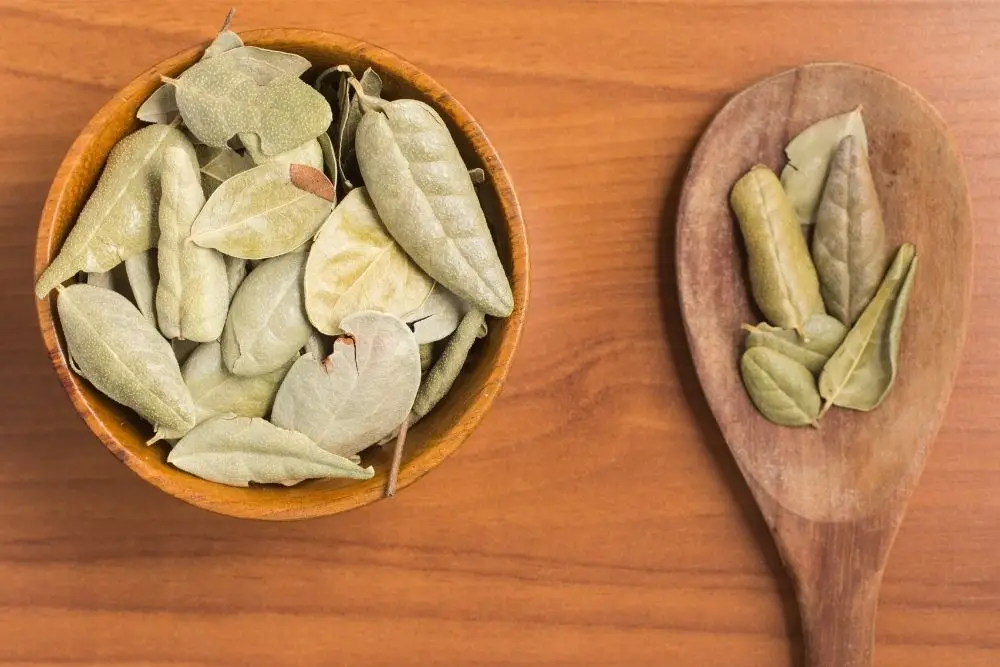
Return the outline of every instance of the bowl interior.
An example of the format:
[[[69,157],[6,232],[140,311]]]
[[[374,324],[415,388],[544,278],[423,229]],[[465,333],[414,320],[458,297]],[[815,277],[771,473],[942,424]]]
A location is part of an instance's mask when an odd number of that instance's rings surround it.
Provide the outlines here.
[[[474,347],[467,365],[446,398],[409,432],[398,486],[409,485],[452,453],[471,433],[500,390],[519,339],[528,293],[526,240],[520,210],[510,182],[495,151],[476,121],[437,83],[401,58],[371,45],[344,36],[312,31],[273,29],[241,33],[246,44],[301,54],[314,64],[305,79],[309,81],[327,67],[348,63],[357,75],[370,66],[383,78],[385,98],[411,97],[432,105],[446,121],[469,168],[480,167],[486,172],[486,183],[477,188],[501,259],[511,281],[515,303],[513,315],[503,320],[488,318],[489,334]],[[115,456],[148,481],[176,497],[209,510],[240,517],[270,519],[304,518],[332,514],[366,504],[382,497],[392,449],[370,448],[362,458],[376,467],[376,476],[369,481],[313,480],[291,487],[253,486],[243,489],[207,482],[166,464],[167,444],[144,445],[152,429],[128,409],[102,395],[68,369],[64,341],[54,314],[54,295],[36,302],[43,338],[60,379],[82,417]],[[56,254],[101,173],[107,154],[119,139],[143,125],[134,118],[139,105],[160,85],[160,75],[176,76],[200,57],[204,44],[172,57],[139,76],[101,109],[76,140],[56,175],[40,220],[35,262],[36,278]]]

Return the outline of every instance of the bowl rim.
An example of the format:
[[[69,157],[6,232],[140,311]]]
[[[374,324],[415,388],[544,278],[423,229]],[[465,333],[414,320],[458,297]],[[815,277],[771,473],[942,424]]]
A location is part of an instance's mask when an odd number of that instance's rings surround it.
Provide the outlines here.
[[[238,32],[247,45],[263,46],[294,43],[335,50],[369,62],[380,72],[408,82],[457,128],[472,147],[488,175],[487,182],[495,189],[504,231],[510,243],[511,275],[514,309],[502,330],[497,358],[476,398],[463,407],[456,421],[420,452],[402,463],[397,489],[408,487],[457,450],[483,418],[502,388],[522,335],[530,289],[527,233],[513,184],[496,151],[478,122],[444,87],[404,58],[374,44],[338,33],[296,28],[266,28]],[[44,344],[61,383],[79,416],[113,455],[144,480],[179,500],[216,513],[239,518],[274,520],[304,519],[331,515],[368,505],[384,497],[382,483],[358,485],[358,491],[337,497],[304,502],[270,495],[265,507],[259,503],[218,497],[230,488],[191,476],[189,481],[179,481],[129,450],[97,414],[82,389],[83,380],[71,371],[53,317],[54,290],[34,303]],[[148,68],[111,96],[77,135],[53,178],[38,224],[33,271],[35,281],[55,255],[54,222],[66,199],[74,197],[68,186],[74,173],[87,170],[85,152],[98,128],[117,114],[122,101],[134,98],[152,77],[176,69],[202,52],[209,42],[186,48]],[[218,493],[193,488],[206,484],[219,488]],[[377,473],[374,480],[384,481],[384,473]]]

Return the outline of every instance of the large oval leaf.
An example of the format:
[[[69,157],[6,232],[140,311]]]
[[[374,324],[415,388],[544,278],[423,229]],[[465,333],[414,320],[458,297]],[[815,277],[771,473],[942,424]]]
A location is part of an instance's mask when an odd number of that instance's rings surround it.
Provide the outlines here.
[[[418,346],[407,326],[395,316],[369,311],[351,315],[341,323],[352,338],[340,338],[334,343],[334,353],[321,363],[309,354],[299,358],[288,373],[275,398],[272,419],[277,425],[304,433],[326,450],[345,456],[354,455],[393,431],[409,413],[419,387],[421,373]]]
[[[197,426],[178,442],[168,456],[167,461],[176,467],[207,480],[229,485],[245,487],[251,482],[293,485],[305,479],[330,478],[369,479],[375,474],[371,467],[363,468],[344,457],[333,454],[319,447],[304,435],[279,428],[263,419],[240,417],[216,417]]]
[[[265,261],[248,274],[238,289],[233,299],[222,337],[223,355],[227,368],[236,375],[252,375],[271,372],[285,365],[305,344],[312,330],[304,310],[302,286],[306,253],[298,252]]]
[[[805,366],[775,350],[767,347],[760,346],[747,349],[741,359],[741,371],[744,383],[751,400],[763,416],[775,423],[787,426],[802,426],[814,424],[819,413],[821,401],[813,375]]]
[[[355,140],[358,164],[371,198],[383,222],[395,239],[422,269],[452,292],[490,315],[505,317],[511,313],[513,306],[511,288],[491,236],[490,230],[467,169],[446,126],[438,114],[425,104],[412,100],[366,102],[366,98],[360,98],[367,109],[358,127]]]
[[[215,190],[193,224],[191,240],[199,246],[216,249],[227,255],[249,259],[263,259],[277,256],[294,250],[311,238],[330,214],[334,197],[332,184],[322,171],[303,165],[280,163],[269,163],[247,170],[228,179]]]
[[[305,293],[307,313],[314,326],[323,333],[334,335],[341,333],[341,320],[357,311],[374,310],[401,316],[418,308],[427,298],[434,284],[428,276],[412,262],[383,226],[365,189],[359,187],[349,193],[323,225],[310,249],[305,274]]]
[[[79,373],[110,398],[131,408],[151,424],[168,429],[185,430],[194,425],[194,407],[190,393],[183,381],[177,361],[170,345],[144,316],[125,297],[110,290],[84,284],[60,288],[57,309],[70,356]]]

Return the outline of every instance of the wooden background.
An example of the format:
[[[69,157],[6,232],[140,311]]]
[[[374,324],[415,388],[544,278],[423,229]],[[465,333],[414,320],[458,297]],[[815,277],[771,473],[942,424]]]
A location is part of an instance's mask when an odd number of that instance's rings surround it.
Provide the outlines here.
[[[397,51],[441,81],[482,121],[518,185],[533,252],[532,297],[525,335],[507,387],[484,423],[455,457],[397,498],[339,517],[287,525],[268,525],[219,517],[180,503],[143,483],[107,453],[73,412],[43,351],[30,295],[34,229],[49,182],[76,133],[107,98],[148,65],[213,35],[228,8],[227,3],[0,0],[0,349],[4,354],[0,428],[0,665],[542,665],[802,666],[800,632],[790,588],[767,532],[712,420],[693,375],[678,315],[672,254],[673,224],[682,170],[700,131],[728,96],[762,76],[810,60],[852,59],[884,69],[921,90],[948,120],[966,160],[976,220],[976,281],[969,341],[949,413],[890,559],[878,622],[878,666],[1000,666],[1000,131],[1000,4],[967,2],[569,1],[245,1],[238,8],[235,29],[289,25],[344,32]]]

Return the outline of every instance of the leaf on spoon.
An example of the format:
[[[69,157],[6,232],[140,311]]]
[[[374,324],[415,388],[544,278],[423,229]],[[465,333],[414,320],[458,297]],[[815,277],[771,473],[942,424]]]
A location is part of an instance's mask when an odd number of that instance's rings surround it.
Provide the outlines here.
[[[420,363],[418,346],[407,326],[398,317],[367,310],[343,319],[342,326],[350,336],[335,340],[333,354],[321,363],[308,355],[298,358],[278,390],[272,413],[273,423],[305,434],[326,450],[346,456],[356,454],[376,442],[397,427],[410,411],[420,383]]]
[[[312,324],[321,332],[332,335],[341,334],[341,320],[354,313],[367,310],[375,310],[399,316],[417,309],[431,292],[433,281],[414,264],[384,228],[364,188],[357,188],[347,195],[320,229],[309,252],[305,276],[306,309]]]
[[[69,352],[79,373],[99,390],[113,400],[133,409],[144,419],[155,425],[180,430],[190,428],[194,422],[193,400],[183,381],[177,361],[170,345],[144,316],[123,296],[113,291],[84,284],[77,284],[58,289],[57,310]]]
[[[847,136],[840,142],[833,157],[821,202],[817,213],[812,242],[812,253],[819,278],[823,298],[828,312],[850,327],[874,295],[885,272],[887,261],[887,252],[881,208],[868,162],[866,151],[855,136]]]
[[[801,335],[796,331],[772,326],[765,321],[753,326],[743,325],[748,333],[746,344],[747,349],[759,346],[769,347],[804,365],[812,372],[818,374],[843,341],[847,333],[847,328],[837,319],[825,314],[814,314],[805,322]]]
[[[273,483],[293,485],[305,479],[331,478],[369,479],[375,474],[371,467],[363,468],[347,459],[325,451],[302,434],[279,428],[263,419],[242,417],[216,417],[196,426],[172,449],[167,459],[168,463],[204,479],[228,485],[246,487],[251,482],[263,484]]]
[[[157,237],[157,217],[160,194],[160,174],[164,150],[168,147],[178,147],[194,155],[194,148],[178,129],[164,125],[151,125],[134,132],[118,142],[109,154],[104,170],[93,192],[89,197],[57,256],[39,278],[35,289],[37,298],[42,298],[52,289],[80,271],[99,272],[109,270],[131,256],[155,246]]]
[[[904,320],[917,262],[914,245],[905,243],[898,251],[894,260],[874,297],[847,335],[844,341],[823,369],[819,383],[820,393],[825,400],[824,412],[832,405],[863,411],[873,410],[884,400],[896,378],[902,324]]]
[[[249,259],[260,259],[278,256],[296,249],[312,237],[329,215],[332,208],[333,186],[322,172],[308,166],[268,163],[238,174],[227,180],[213,193],[193,224],[191,240],[198,245],[218,250],[227,255]]]
[[[828,118],[815,123],[793,138],[785,149],[788,162],[781,174],[781,182],[796,212],[800,225],[808,238],[822,194],[833,155],[839,143],[845,136],[852,135],[857,137],[863,150],[867,155],[867,135],[860,106],[849,112]]]
[[[758,346],[746,350],[741,359],[741,371],[745,387],[753,403],[764,417],[776,424],[787,426],[815,425],[821,402],[813,374],[803,365],[775,350],[768,347]]]

